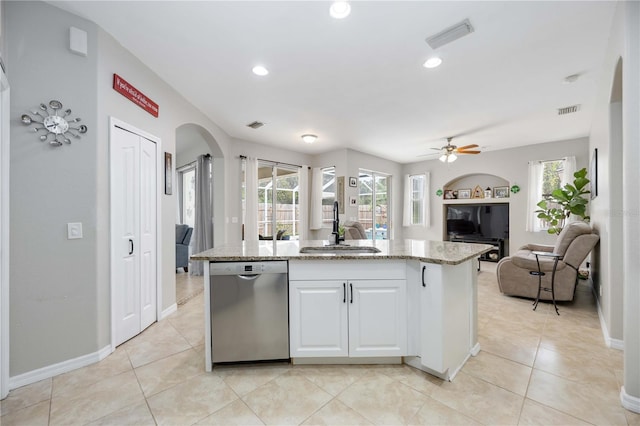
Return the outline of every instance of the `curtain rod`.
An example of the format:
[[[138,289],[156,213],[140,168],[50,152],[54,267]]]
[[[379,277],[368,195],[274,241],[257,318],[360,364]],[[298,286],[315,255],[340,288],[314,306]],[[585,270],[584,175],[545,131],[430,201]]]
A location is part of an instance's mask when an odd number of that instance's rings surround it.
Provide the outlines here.
[[[291,166],[301,168],[304,166],[288,163],[280,162],[258,158],[258,162],[259,161],[271,163],[274,165],[284,165]],[[239,158],[241,159],[245,159],[248,158],[244,155],[240,155]]]

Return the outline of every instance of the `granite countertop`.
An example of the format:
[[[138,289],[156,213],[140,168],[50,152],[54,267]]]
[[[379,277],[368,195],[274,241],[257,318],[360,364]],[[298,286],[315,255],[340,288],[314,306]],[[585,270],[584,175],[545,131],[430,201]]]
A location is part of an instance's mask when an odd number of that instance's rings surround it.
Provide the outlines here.
[[[388,259],[411,259],[429,263],[456,265],[494,249],[492,245],[482,244],[459,243],[405,239],[403,240],[350,240],[345,243],[354,246],[371,246],[379,248],[381,253],[327,253],[323,252],[305,253],[299,253],[300,247],[316,247],[329,244],[326,240],[292,241],[281,240],[267,241],[243,242],[237,245],[225,245],[204,251],[191,256],[191,260],[212,261],[255,261],[278,260],[339,260],[348,259],[365,260]]]

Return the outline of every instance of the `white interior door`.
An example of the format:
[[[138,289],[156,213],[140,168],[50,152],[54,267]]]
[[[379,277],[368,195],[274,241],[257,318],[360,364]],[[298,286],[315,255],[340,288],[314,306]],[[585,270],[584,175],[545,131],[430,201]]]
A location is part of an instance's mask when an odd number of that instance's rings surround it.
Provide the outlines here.
[[[156,288],[156,147],[154,143],[143,137],[113,125],[111,131],[111,204],[112,226],[111,234],[112,250],[112,303],[114,343],[118,345],[136,335],[154,322],[157,316]]]
[[[140,206],[140,256],[141,278],[140,284],[141,330],[155,322],[157,316],[156,301],[156,236],[156,144],[145,138],[140,137]]]

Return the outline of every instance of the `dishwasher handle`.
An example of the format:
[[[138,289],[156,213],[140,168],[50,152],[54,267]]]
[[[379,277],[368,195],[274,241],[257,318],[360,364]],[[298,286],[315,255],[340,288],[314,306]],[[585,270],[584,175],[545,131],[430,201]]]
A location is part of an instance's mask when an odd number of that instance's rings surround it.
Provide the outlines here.
[[[237,277],[243,280],[248,281],[252,281],[257,279],[261,274],[238,274]]]

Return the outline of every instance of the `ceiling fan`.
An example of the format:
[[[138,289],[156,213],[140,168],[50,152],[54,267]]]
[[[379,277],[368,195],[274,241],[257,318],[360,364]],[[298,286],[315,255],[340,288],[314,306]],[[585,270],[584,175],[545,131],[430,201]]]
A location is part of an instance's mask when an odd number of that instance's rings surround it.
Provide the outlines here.
[[[451,144],[453,137],[447,137],[447,145],[440,148],[432,148],[432,149],[441,151],[442,155],[440,156],[439,160],[443,162],[450,163],[457,159],[457,154],[478,154],[482,151],[476,150],[470,150],[473,148],[478,148],[478,145],[474,144],[467,145],[459,147]]]

